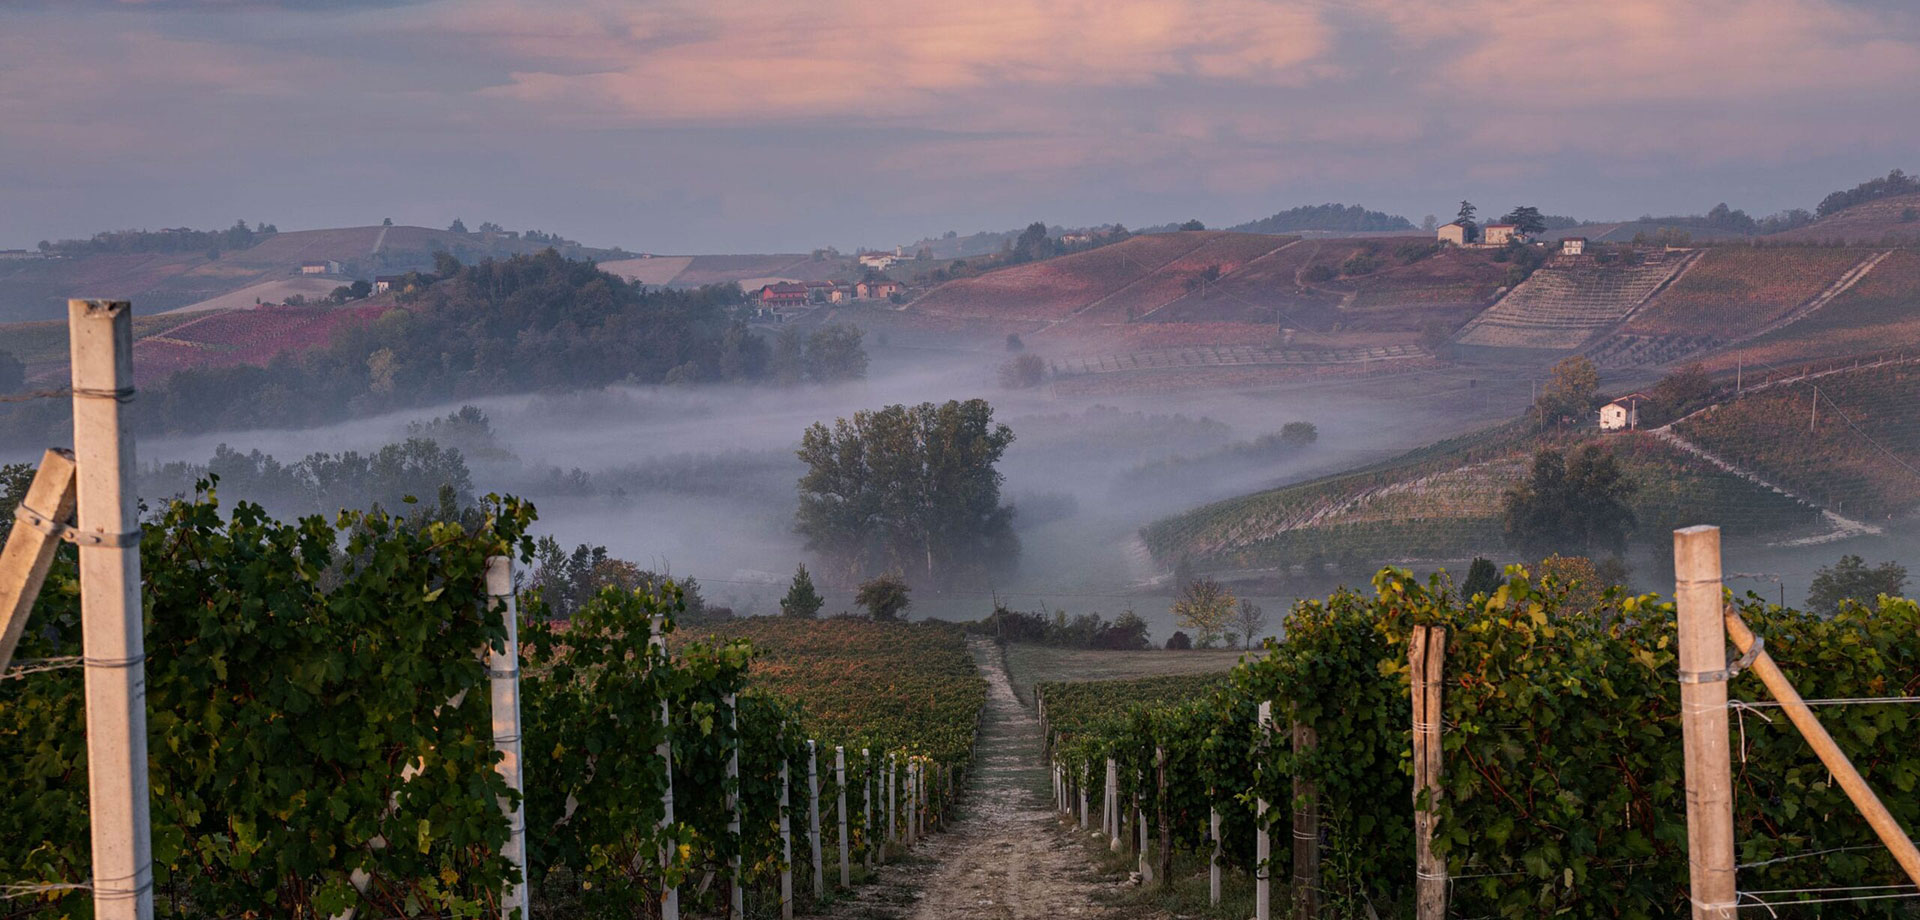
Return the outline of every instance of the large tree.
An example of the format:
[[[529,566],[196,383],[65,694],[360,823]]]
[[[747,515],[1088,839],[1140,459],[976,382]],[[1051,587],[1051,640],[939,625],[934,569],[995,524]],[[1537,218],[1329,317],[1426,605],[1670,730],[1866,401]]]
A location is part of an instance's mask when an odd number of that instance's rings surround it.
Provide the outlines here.
[[[1907,569],[1892,561],[1870,568],[1860,556],[1849,554],[1841,557],[1835,565],[1819,568],[1806,601],[1808,607],[1815,612],[1832,615],[1847,601],[1870,605],[1880,594],[1899,596],[1907,581]]]
[[[1202,647],[1209,647],[1225,633],[1235,614],[1238,600],[1232,592],[1211,577],[1200,577],[1184,583],[1180,597],[1173,604],[1172,610],[1181,626],[1196,630]]]
[[[1549,378],[1536,401],[1534,408],[1537,417],[1544,426],[1555,427],[1581,424],[1596,407],[1599,381],[1598,370],[1589,358],[1577,355],[1562,360],[1552,368]]]
[[[995,467],[1014,437],[1008,426],[993,423],[991,405],[977,399],[864,410],[828,426],[817,422],[804,433],[799,455],[808,468],[800,480],[796,530],[805,538],[807,548],[827,560],[844,583],[881,571],[915,572],[937,584],[1004,567],[1016,559],[1020,545],[1012,529],[1013,509],[1000,504],[1002,477]]]
[[[1638,522],[1627,501],[1637,486],[1622,472],[1610,451],[1597,444],[1588,444],[1575,451],[1570,459],[1555,448],[1543,449],[1535,457],[1530,476],[1505,493],[1502,501],[1505,532],[1510,544],[1541,554],[1565,552],[1587,555],[1591,549],[1605,549],[1617,555],[1624,551],[1626,538]]]
[[[825,603],[815,588],[810,574],[804,564],[800,564],[792,580],[789,591],[780,602],[782,616],[812,619]]]

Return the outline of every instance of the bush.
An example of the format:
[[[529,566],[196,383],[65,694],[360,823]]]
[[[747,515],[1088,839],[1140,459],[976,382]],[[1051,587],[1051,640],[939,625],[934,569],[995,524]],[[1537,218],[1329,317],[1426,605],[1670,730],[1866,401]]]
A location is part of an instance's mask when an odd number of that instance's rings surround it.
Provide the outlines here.
[[[1193,649],[1193,642],[1189,634],[1183,631],[1175,631],[1168,639],[1165,644],[1166,650],[1189,650]]]
[[[1308,283],[1322,283],[1333,280],[1337,275],[1336,271],[1331,267],[1323,264],[1316,264],[1305,269],[1302,273],[1301,278]]]

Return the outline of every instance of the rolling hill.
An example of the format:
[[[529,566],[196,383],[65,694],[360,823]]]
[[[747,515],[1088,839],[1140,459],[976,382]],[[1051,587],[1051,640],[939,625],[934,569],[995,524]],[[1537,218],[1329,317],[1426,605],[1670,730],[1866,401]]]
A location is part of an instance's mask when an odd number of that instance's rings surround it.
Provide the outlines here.
[[[1851,206],[1822,218],[1809,225],[1769,236],[1768,240],[1787,240],[1824,243],[1839,243],[1866,246],[1899,245],[1909,246],[1920,245],[1920,193],[1892,196]]]

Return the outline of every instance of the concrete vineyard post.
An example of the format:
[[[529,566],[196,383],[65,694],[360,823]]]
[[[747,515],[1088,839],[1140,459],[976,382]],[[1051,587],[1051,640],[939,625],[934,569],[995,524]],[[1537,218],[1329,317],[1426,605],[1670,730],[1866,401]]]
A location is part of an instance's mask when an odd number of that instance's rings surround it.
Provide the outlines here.
[[[1694,920],[1735,920],[1737,913],[1731,772],[1726,679],[1726,645],[1719,528],[1710,526],[1694,526],[1675,531],[1674,544],[1681,713],[1686,791],[1691,910]]]
[[[1292,820],[1293,852],[1293,886],[1294,917],[1298,920],[1316,917],[1318,912],[1319,866],[1320,858],[1316,783],[1300,774],[1299,762],[1316,746],[1317,738],[1314,728],[1296,720],[1292,726],[1292,740],[1295,763],[1293,782],[1294,808]]]
[[[850,855],[848,833],[849,828],[846,787],[846,762],[844,746],[835,746],[835,780],[838,788],[837,805],[838,841],[840,880],[841,888],[850,887],[851,882],[850,869]]]
[[[1088,829],[1089,809],[1088,796],[1086,786],[1090,779],[1087,766],[1083,765],[1081,772],[1078,793],[1079,819],[1079,827],[1083,830]]]
[[[69,300],[69,330],[77,493],[77,535],[82,618],[93,909],[98,920],[146,920],[154,916],[144,641],[134,440],[123,416],[133,397],[131,306],[127,301]]]
[[[1136,784],[1140,792],[1135,796],[1134,807],[1134,835],[1138,868],[1142,884],[1150,883],[1153,879],[1154,873],[1150,857],[1149,825],[1145,808],[1145,776],[1136,770]]]
[[[1217,807],[1209,807],[1209,841],[1212,845],[1209,861],[1209,905],[1217,906],[1221,900],[1222,874],[1221,866],[1222,844],[1220,839],[1221,829],[1221,818]]]
[[[725,699],[728,708],[733,740],[729,753],[726,776],[728,786],[727,801],[729,812],[728,833],[735,851],[729,860],[729,883],[728,920],[744,920],[744,887],[742,850],[744,846],[742,831],[742,797],[740,787],[740,753],[742,741],[739,731],[739,716],[736,693],[727,693]]]
[[[76,469],[72,452],[50,448],[45,455],[15,515],[21,526],[13,527],[0,555],[0,674],[6,673],[37,597],[60,546],[59,530],[73,518],[76,502]]]
[[[865,866],[871,870],[875,863],[874,811],[873,806],[874,778],[873,774],[874,766],[869,749],[863,747],[861,754],[863,781],[863,797],[862,824],[865,845],[863,857]]]
[[[492,732],[495,747],[502,757],[495,767],[512,790],[524,793],[519,655],[517,635],[517,602],[513,583],[512,560],[506,556],[488,557],[485,580],[489,606],[502,617],[506,635],[502,651],[488,651]],[[518,806],[505,797],[500,797],[499,806],[508,819],[509,837],[501,855],[520,873],[520,880],[509,887],[504,894],[503,913],[508,916],[517,910],[522,920],[531,917],[527,878],[525,796]]]
[[[783,759],[780,766],[779,777],[778,821],[781,850],[779,885],[780,910],[783,920],[793,920],[792,851],[790,804],[790,770],[788,762]]]
[[[1255,873],[1255,920],[1270,920],[1270,892],[1269,885],[1270,837],[1266,822],[1266,815],[1270,804],[1263,798],[1257,798],[1256,804]],[[1259,705],[1256,738],[1262,761],[1272,727],[1271,701],[1261,701]]]
[[[1105,760],[1106,771],[1103,792],[1103,810],[1102,814],[1103,828],[1110,837],[1110,851],[1119,852],[1122,848],[1122,844],[1118,798],[1118,776],[1116,761],[1110,757]]]
[[[1409,648],[1413,721],[1413,764],[1415,772],[1413,790],[1415,804],[1416,920],[1445,920],[1449,879],[1445,863],[1431,852],[1436,820],[1432,809],[1441,795],[1443,704],[1442,694],[1446,633],[1444,627],[1414,626]],[[1423,798],[1428,806],[1419,805]]]
[[[670,828],[675,820],[674,808],[672,747],[671,740],[671,717],[668,701],[663,699],[660,704],[663,737],[657,748],[657,754],[661,759],[666,779],[662,800],[663,807],[659,827],[664,830]],[[666,887],[662,895],[661,911],[662,920],[678,920],[679,913],[678,887]],[[652,618],[650,625],[651,633],[650,646],[655,654],[664,658],[666,654],[663,626],[664,616]],[[663,848],[659,854],[661,867],[663,871],[678,854],[670,848]]]
[[[808,834],[811,858],[813,895],[817,898],[824,897],[825,891],[819,806],[819,786],[817,766],[817,742],[809,738],[807,745],[808,760],[806,777],[809,814],[809,830]]]
[[[1164,747],[1156,747],[1157,775],[1157,821],[1159,828],[1159,843],[1160,877],[1164,887],[1172,887],[1172,831],[1167,803],[1168,791],[1168,755]]]
[[[896,800],[896,756],[889,752],[886,765],[884,796],[884,816],[886,824],[885,841],[890,844],[897,840],[897,832],[895,804]]]

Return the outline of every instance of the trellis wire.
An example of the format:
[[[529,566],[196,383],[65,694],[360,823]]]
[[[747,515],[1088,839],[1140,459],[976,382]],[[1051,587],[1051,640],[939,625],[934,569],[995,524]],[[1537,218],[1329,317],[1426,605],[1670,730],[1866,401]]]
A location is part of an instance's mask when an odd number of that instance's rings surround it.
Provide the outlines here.
[[[1736,869],[1748,869],[1834,853],[1864,850],[1884,850],[1883,846],[1877,845],[1860,845],[1832,848],[1785,856],[1750,863],[1738,864]]]
[[[0,675],[0,680],[8,680],[22,678],[29,675],[80,666],[84,661],[83,656],[64,656],[41,659],[21,659],[16,665]]]

